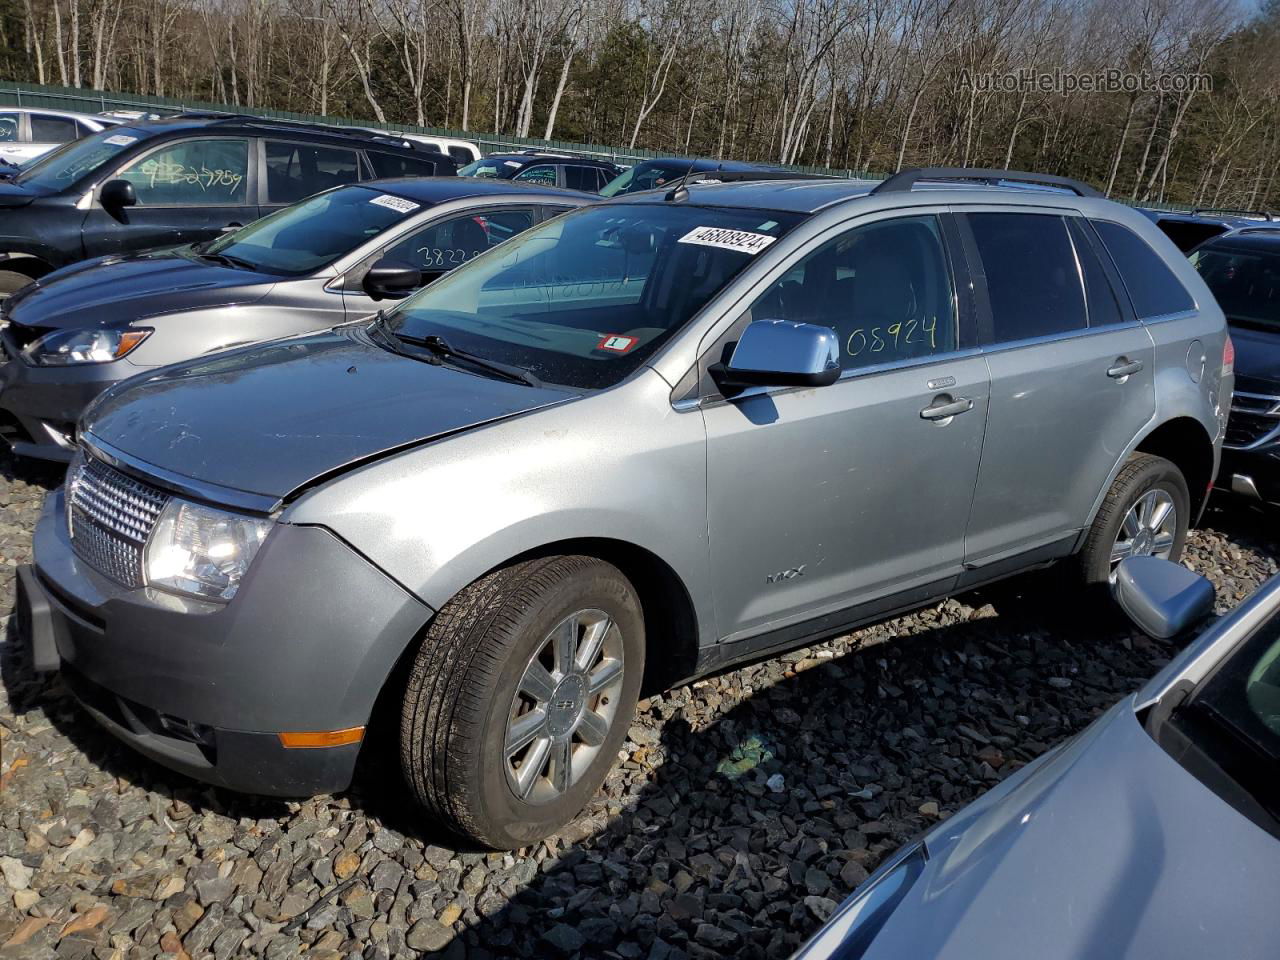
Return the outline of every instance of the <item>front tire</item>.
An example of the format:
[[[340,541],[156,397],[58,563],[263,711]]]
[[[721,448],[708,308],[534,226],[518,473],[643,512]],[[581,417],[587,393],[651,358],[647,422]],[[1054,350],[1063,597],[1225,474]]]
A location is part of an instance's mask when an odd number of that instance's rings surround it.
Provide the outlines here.
[[[1134,453],[1122,467],[1099,509],[1079,557],[1081,572],[1086,584],[1105,584],[1110,582],[1120,561],[1130,556],[1157,556],[1176,562],[1180,559],[1188,530],[1191,512],[1188,485],[1180,469],[1168,459],[1144,453]]]
[[[592,797],[610,770],[633,717],[644,666],[645,636],[640,601],[629,581],[612,565],[588,556],[553,556],[518,563],[486,575],[462,591],[433,618],[414,660],[406,688],[401,719],[401,762],[409,787],[429,813],[450,830],[474,842],[498,849],[516,849],[548,836],[574,818]]]

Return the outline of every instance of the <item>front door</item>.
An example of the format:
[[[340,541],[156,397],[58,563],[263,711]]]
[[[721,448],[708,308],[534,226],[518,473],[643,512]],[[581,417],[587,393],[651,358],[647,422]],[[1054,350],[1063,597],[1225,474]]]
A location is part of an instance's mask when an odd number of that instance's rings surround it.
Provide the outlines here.
[[[184,244],[214,238],[229,227],[242,226],[258,217],[256,194],[252,189],[249,142],[246,138],[197,138],[166,143],[132,160],[109,179],[126,179],[133,184],[138,203],[115,213],[105,211],[95,197],[82,227],[85,255],[89,257]]]
[[[702,404],[708,437],[709,538],[719,635],[725,641],[794,626],[850,608],[945,592],[962,570],[966,523],[980,459],[988,396],[987,363],[966,343],[972,334],[963,328],[940,213],[884,219],[844,231],[796,260],[752,305],[739,322],[777,318],[832,326],[842,345],[842,378],[827,388],[747,391],[737,399],[707,398]]]
[[[976,581],[993,562],[1034,551],[1063,554],[1073,546],[1113,468],[1155,413],[1153,341],[1112,287],[1092,233],[1080,218],[1041,213],[972,213],[959,219],[969,230],[976,284],[987,293],[981,334],[991,373],[991,404],[968,540],[968,561]]]

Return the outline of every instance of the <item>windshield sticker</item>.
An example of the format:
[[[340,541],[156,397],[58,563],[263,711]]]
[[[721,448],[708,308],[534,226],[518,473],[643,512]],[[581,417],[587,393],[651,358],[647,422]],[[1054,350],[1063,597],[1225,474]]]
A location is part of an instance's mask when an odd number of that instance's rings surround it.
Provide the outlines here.
[[[614,334],[606,334],[597,345],[596,349],[622,354],[629,352],[639,341],[638,337]]]
[[[395,196],[382,194],[368,201],[373,204],[389,208],[403,214],[407,214],[419,209],[420,204],[406,199]]]
[[[681,238],[677,242],[710,246],[754,255],[769,247],[777,238],[763,234],[731,229],[704,226],[695,228]]]
[[[102,142],[115,146],[127,146],[136,142],[138,138],[132,136],[121,134],[117,134],[107,138]]]
[[[509,160],[504,162],[506,166],[511,167],[518,167],[522,165],[518,162]]]

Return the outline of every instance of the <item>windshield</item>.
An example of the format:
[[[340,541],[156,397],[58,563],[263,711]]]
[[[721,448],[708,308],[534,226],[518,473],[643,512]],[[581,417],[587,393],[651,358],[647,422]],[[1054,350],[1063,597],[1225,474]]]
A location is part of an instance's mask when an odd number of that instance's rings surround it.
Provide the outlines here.
[[[608,183],[600,192],[601,196],[611,197],[629,193],[658,188],[673,180],[683,176],[691,170],[690,163],[670,164],[665,165],[650,161],[646,161],[630,168]]]
[[[362,186],[348,186],[320,194],[282,209],[220,238],[198,251],[203,257],[221,256],[244,262],[253,269],[286,276],[304,275],[325,266],[422,209],[420,203]]]
[[[439,336],[460,349],[531,372],[542,381],[584,389],[600,389],[617,383],[654,353],[763,250],[799,222],[801,215],[679,204],[654,203],[588,207],[540,225],[486,253],[409,298],[388,316],[388,327],[405,337]]]
[[[1230,323],[1271,327],[1280,326],[1280,254],[1261,250],[1224,247],[1210,247],[1198,251],[1189,258],[1217,300]]]
[[[60,191],[86,176],[95,173],[108,162],[147,135],[129,128],[116,126],[68,143],[24,166],[16,178],[16,182],[53,191]]]
[[[457,171],[457,176],[467,176],[485,178],[500,178],[500,161],[492,158],[485,158],[465,165]],[[519,167],[518,163],[510,162],[512,167]]]
[[[1264,811],[1271,821],[1267,825],[1280,837],[1280,616],[1274,616],[1249,639],[1221,663],[1213,673],[1172,716],[1177,727],[1226,777],[1225,782],[1200,778],[1249,816]]]

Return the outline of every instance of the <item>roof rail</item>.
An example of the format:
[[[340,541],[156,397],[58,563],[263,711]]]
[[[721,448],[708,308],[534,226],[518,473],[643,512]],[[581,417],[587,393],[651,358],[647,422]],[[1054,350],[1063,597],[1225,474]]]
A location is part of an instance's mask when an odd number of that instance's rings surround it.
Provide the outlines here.
[[[760,171],[742,170],[726,171],[725,170],[707,170],[693,171],[683,178],[683,182],[692,183],[702,182],[725,183],[755,181],[824,180],[836,180],[841,178],[820,174],[805,173],[794,171],[758,170]]]
[[[247,126],[264,127],[281,127],[314,131],[331,135],[365,139],[379,139],[427,152],[440,152],[428,149],[425,144],[418,144],[393,131],[381,131],[374,129],[283,118],[261,117],[253,115],[215,112],[182,114],[183,117],[209,118],[227,122],[241,123]]]
[[[1191,210],[1191,216],[1203,216],[1209,214],[1214,214],[1247,217],[1272,221],[1277,220],[1276,215],[1269,211],[1261,210],[1251,210],[1230,208],[1196,207]]]
[[[871,190],[872,195],[885,193],[910,191],[918,181],[973,181],[993,186],[999,186],[1005,183],[1020,183],[1058,187],[1069,190],[1081,197],[1103,197],[1101,193],[1091,186],[1073,179],[1054,175],[1008,170],[981,168],[929,167],[904,170],[888,178]]]

